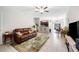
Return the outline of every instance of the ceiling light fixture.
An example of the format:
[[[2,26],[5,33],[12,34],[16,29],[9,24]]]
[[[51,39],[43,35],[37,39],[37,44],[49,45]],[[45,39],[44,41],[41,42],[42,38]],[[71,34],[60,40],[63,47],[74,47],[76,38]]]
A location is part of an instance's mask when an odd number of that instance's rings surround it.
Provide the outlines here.
[[[36,6],[35,8],[35,12],[40,12],[42,14],[45,12],[50,12],[46,9],[49,7],[38,6],[40,7]]]

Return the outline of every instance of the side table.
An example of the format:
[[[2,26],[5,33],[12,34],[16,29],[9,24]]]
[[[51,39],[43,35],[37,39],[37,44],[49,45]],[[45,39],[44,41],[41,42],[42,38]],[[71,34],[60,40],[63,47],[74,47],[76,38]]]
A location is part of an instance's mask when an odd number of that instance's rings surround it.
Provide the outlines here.
[[[12,44],[13,40],[13,34],[10,32],[5,32],[3,35],[3,44]]]

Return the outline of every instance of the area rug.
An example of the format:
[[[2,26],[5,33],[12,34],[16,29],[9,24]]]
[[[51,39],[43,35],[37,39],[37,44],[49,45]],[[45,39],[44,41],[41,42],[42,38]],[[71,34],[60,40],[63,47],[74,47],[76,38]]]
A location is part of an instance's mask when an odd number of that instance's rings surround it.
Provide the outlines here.
[[[45,43],[48,39],[49,38],[48,35],[49,34],[39,33],[38,32],[37,36],[31,39],[20,44],[11,45],[18,51],[21,52],[38,52],[40,49]]]

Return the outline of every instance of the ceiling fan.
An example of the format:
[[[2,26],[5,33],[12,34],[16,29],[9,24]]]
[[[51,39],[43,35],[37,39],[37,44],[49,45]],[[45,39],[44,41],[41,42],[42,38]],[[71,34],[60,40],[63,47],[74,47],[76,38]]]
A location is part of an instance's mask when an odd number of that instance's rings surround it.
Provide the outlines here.
[[[35,12],[40,12],[42,14],[45,12],[50,12],[46,9],[49,7],[45,6],[47,7],[41,6],[37,7],[36,5],[35,10]]]

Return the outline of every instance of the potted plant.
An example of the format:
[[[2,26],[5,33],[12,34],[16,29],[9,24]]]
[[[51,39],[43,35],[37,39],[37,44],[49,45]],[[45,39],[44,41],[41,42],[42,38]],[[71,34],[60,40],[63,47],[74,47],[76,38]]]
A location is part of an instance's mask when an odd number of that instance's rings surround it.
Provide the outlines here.
[[[66,25],[63,29],[63,30],[64,38],[65,36],[69,31],[69,29]]]
[[[35,24],[36,28],[37,32],[38,30],[38,24]]]
[[[35,30],[35,25],[33,25],[32,28],[32,30]]]
[[[32,26],[33,29],[38,31],[38,24],[36,24]]]

